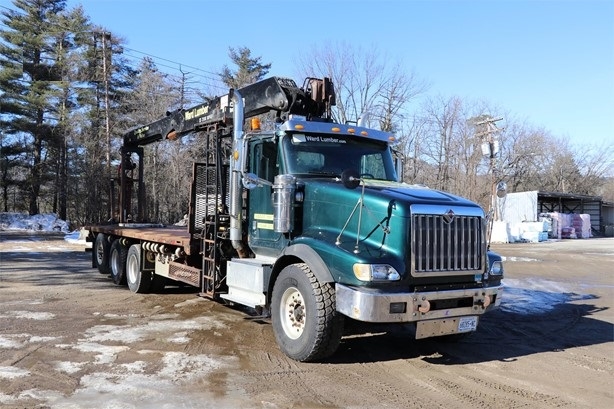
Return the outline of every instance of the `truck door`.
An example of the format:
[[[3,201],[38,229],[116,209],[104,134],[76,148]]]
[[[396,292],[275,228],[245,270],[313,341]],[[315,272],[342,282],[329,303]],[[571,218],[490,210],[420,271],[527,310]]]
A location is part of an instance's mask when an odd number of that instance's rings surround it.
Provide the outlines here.
[[[282,238],[282,234],[278,233],[273,230],[273,219],[272,186],[262,184],[262,186],[249,190],[248,211],[249,235],[249,245],[256,254],[277,254],[277,252],[267,252],[266,249],[278,249],[283,247]],[[271,139],[265,139],[263,140],[253,140],[250,144],[250,172],[254,173],[261,178],[273,183],[275,175],[278,175],[278,144]]]

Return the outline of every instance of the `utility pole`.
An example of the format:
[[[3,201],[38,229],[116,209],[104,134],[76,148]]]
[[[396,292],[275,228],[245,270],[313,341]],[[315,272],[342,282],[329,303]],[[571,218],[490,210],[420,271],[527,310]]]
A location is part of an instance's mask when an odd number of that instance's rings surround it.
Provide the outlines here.
[[[104,106],[105,140],[106,144],[105,149],[106,171],[106,175],[109,180],[112,180],[111,165],[111,143],[110,120],[109,91],[109,85],[111,57],[111,43],[111,33],[104,31],[95,33],[95,41],[96,49],[98,44],[97,37],[100,36],[102,52],[102,80],[104,88],[103,104]],[[112,217],[113,198],[111,196],[108,203],[108,215]],[[113,187],[110,185],[110,195],[112,196]]]
[[[481,119],[473,123],[476,127],[476,137],[480,138],[481,142],[481,148],[483,156],[489,159],[489,172],[491,176],[490,205],[489,213],[492,212],[492,216],[489,222],[488,235],[488,243],[490,243],[490,237],[492,230],[492,222],[499,219],[499,215],[497,203],[497,196],[498,192],[496,176],[496,161],[499,150],[499,141],[497,135],[502,129],[496,127],[496,122],[501,121],[503,117],[495,118],[490,116],[486,116]]]
[[[103,76],[104,88],[105,125],[106,147],[107,174],[110,175],[111,155],[111,143],[110,126],[109,103],[109,70],[108,65],[111,61],[110,55],[107,60],[107,43],[111,38],[111,34],[106,32],[101,33],[102,41]]]

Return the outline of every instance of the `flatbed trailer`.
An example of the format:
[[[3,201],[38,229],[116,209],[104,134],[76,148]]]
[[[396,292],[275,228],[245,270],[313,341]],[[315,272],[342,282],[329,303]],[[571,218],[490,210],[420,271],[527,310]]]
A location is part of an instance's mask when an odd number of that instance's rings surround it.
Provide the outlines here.
[[[96,236],[93,248],[92,267],[98,268],[100,272],[110,274],[114,282],[119,285],[128,284],[134,292],[145,292],[162,289],[168,283],[168,279],[198,287],[203,287],[203,277],[200,267],[194,267],[200,262],[194,262],[200,258],[199,242],[193,239],[186,226],[130,223],[93,226],[89,227],[91,234]],[[138,245],[146,256],[138,259],[138,266],[130,267],[128,243]]]
[[[101,225],[88,227],[92,232],[112,235],[120,237],[138,240],[145,242],[153,242],[181,248],[186,255],[190,255],[194,252],[198,250],[191,240],[191,237],[186,226],[182,226],[155,224],[147,224],[143,225],[133,224],[124,225],[114,224],[112,225]]]

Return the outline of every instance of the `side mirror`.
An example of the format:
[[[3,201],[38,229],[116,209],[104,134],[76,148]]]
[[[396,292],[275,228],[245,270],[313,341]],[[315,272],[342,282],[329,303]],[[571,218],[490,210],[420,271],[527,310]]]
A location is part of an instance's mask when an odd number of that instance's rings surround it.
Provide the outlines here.
[[[341,177],[342,182],[345,187],[349,189],[354,189],[360,185],[360,174],[354,169],[347,169],[342,172]]]
[[[257,176],[256,174],[250,173],[244,173],[242,179],[242,183],[244,187],[250,190],[263,185],[267,185],[271,186],[274,185],[270,182]]]

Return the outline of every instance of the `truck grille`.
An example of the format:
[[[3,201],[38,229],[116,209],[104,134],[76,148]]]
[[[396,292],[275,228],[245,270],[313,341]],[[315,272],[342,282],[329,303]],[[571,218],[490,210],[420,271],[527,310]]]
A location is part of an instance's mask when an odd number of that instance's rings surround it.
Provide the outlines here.
[[[483,246],[482,221],[481,217],[455,215],[451,221],[447,223],[445,215],[436,215],[414,214],[412,218],[411,230],[412,244],[412,273],[418,273],[418,275],[439,275],[436,273],[456,271],[460,272],[482,270]]]

